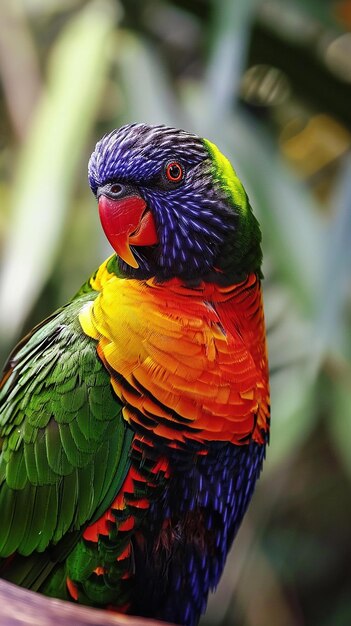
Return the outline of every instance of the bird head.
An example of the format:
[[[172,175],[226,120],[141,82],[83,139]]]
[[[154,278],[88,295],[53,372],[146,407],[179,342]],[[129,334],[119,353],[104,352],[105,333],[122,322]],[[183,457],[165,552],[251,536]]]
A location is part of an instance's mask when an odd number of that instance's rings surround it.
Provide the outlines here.
[[[89,180],[92,191],[97,197],[101,222],[106,235],[118,256],[120,272],[127,277],[146,278],[154,276],[160,281],[178,277],[185,281],[208,280],[218,282],[236,282],[252,271],[260,272],[261,258],[259,225],[252,212],[245,190],[231,165],[214,144],[185,131],[163,126],[152,126],[144,124],[129,124],[106,135],[98,142],[89,162]]]

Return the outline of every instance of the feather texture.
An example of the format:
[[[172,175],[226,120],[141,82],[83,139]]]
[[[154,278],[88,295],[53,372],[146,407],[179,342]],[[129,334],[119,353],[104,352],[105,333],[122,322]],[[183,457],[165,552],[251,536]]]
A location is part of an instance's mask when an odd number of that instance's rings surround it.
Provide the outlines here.
[[[124,405],[123,416],[130,423],[136,424],[146,432],[171,441],[187,438],[199,441],[223,440],[238,444],[252,440],[263,444],[268,426],[269,410],[267,360],[260,283],[253,273],[244,282],[228,287],[201,283],[191,290],[175,278],[165,286],[150,279],[145,282],[121,279],[112,275],[106,275],[107,262],[99,271],[93,282],[94,288],[102,291],[94,302],[88,303],[80,315],[81,324],[86,333],[98,341],[98,351],[111,375],[112,386]]]
[[[176,129],[135,123],[108,134],[98,143],[89,163],[89,182],[97,197],[105,231],[121,256],[112,255],[83,286],[74,299],[27,335],[10,356],[0,386],[0,576],[20,585],[75,602],[162,619],[188,626],[195,626],[206,606],[208,594],[218,583],[230,547],[247,508],[262,466],[269,437],[270,414],[267,358],[261,285],[261,234],[244,189],[229,161],[208,141]]]
[[[51,543],[56,544],[66,533],[78,530],[89,520],[109,495],[112,486],[114,492],[122,482],[129,465],[125,450],[129,450],[131,435],[127,430],[121,417],[121,406],[111,389],[108,376],[97,356],[94,343],[84,335],[77,319],[77,312],[93,296],[89,294],[75,300],[32,332],[25,342],[11,355],[1,388],[1,405],[0,430],[1,444],[0,467],[0,507],[2,518],[0,529],[0,555],[5,558],[15,551],[27,556],[35,550],[42,552]]]

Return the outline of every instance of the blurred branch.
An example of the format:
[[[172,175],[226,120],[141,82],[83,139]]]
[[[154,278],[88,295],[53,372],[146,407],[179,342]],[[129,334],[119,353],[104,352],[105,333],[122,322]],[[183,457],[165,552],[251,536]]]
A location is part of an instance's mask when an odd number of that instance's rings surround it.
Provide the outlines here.
[[[80,606],[76,604],[53,599],[24,589],[4,581],[0,580],[0,626],[28,626],[34,624],[38,626],[118,626],[161,626],[160,622],[136,617],[113,613]],[[164,621],[162,626],[166,626]]]
[[[9,112],[17,137],[22,141],[25,137],[31,122],[32,115],[38,100],[41,89],[41,79],[37,55],[24,13],[18,0],[10,2],[0,2],[0,76]]]

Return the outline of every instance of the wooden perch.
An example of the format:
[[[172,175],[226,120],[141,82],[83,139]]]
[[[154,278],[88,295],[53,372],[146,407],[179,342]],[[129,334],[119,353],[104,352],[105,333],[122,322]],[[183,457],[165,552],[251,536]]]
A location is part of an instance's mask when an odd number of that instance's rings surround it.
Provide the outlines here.
[[[0,626],[56,626],[167,626],[166,622],[161,622],[99,610],[46,597],[42,595],[19,587],[0,579]]]

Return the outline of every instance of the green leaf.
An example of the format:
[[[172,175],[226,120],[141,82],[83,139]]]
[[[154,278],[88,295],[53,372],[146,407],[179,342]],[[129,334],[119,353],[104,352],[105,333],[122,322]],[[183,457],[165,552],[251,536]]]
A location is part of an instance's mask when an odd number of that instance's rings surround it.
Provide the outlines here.
[[[223,0],[219,2],[215,0],[213,4],[212,41],[211,51],[203,86],[204,96],[204,105],[217,117],[230,111],[232,107],[234,98],[238,96],[240,82],[245,61],[252,17],[257,0]]]
[[[12,219],[2,260],[2,269],[0,277],[0,325],[3,343],[10,341],[19,330],[50,273],[54,265],[70,201],[72,196],[77,170],[94,121],[104,85],[104,79],[108,66],[108,48],[114,23],[115,13],[113,3],[106,0],[88,3],[67,25],[57,41],[49,61],[47,86],[42,96],[26,143],[23,147],[14,181]]]
[[[273,285],[269,283],[264,286],[265,314],[267,322],[267,332],[270,372],[272,418],[271,425],[271,445],[267,454],[268,477],[270,469],[276,469],[281,462],[295,454],[314,426],[316,415],[314,394],[318,369],[316,365],[315,353],[318,347],[315,340],[313,325],[301,316],[289,292],[280,285]]]
[[[320,271],[321,281],[320,289],[316,299],[316,330],[319,338],[321,352],[336,348],[342,350],[346,343],[343,335],[344,325],[344,313],[346,301],[349,295],[351,270],[351,248],[350,244],[351,232],[351,157],[347,158],[344,163],[330,204],[332,208],[331,217],[325,225],[325,243]]]
[[[351,377],[351,364],[340,361],[338,365],[339,373],[331,389],[331,394],[332,402],[327,421],[327,425],[330,433],[332,442],[340,460],[351,479],[351,457],[350,453],[351,431],[351,389],[350,385]]]
[[[121,38],[121,44],[118,49],[119,84],[122,88],[125,101],[124,114],[122,118],[122,123],[141,122],[156,124],[166,124],[174,126],[179,126],[180,118],[173,89],[170,84],[165,67],[151,45],[146,43],[141,37],[137,37],[126,30]]]

